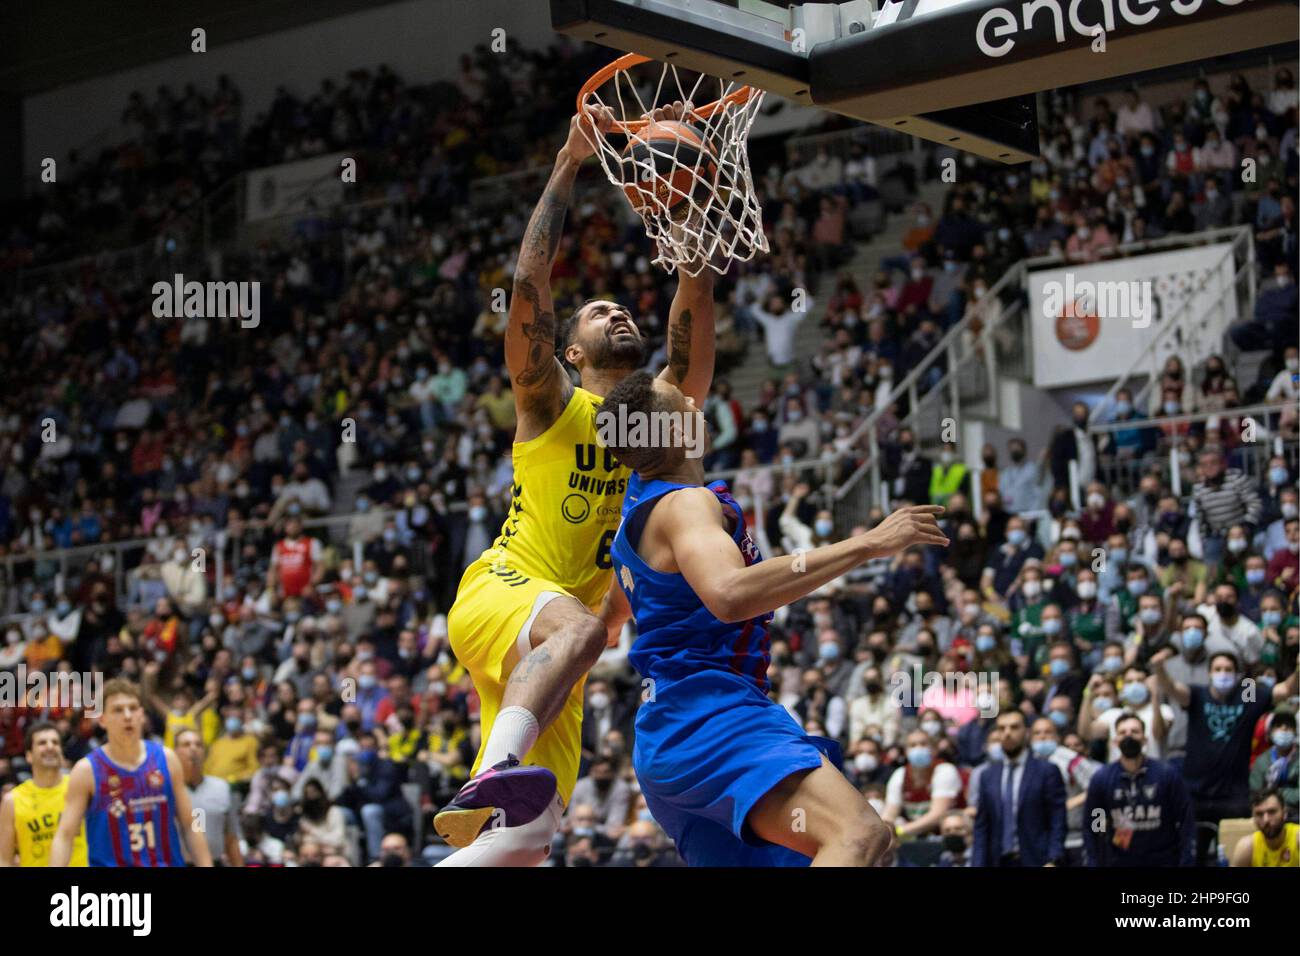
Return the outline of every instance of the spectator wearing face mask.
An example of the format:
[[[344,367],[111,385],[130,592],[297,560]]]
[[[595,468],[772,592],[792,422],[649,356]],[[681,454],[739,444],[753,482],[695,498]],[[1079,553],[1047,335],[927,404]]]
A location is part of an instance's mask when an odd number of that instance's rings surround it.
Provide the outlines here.
[[[1106,618],[1106,639],[1112,641],[1121,641],[1133,630],[1140,598],[1147,593],[1158,593],[1152,586],[1152,582],[1146,568],[1141,565],[1130,565],[1125,572],[1126,578],[1124,587],[1113,594]]]
[[[1198,517],[1202,539],[1203,555],[1207,563],[1215,563],[1220,559],[1227,534],[1232,526],[1240,524],[1251,530],[1258,526],[1262,513],[1262,504],[1258,491],[1248,477],[1240,470],[1226,468],[1222,454],[1216,450],[1206,450],[1199,455],[1199,480],[1195,483],[1192,494]]]
[[[1292,267],[1284,258],[1272,265],[1272,277],[1262,283],[1258,291],[1253,318],[1237,321],[1229,329],[1229,336],[1241,351],[1253,351],[1265,349],[1287,349],[1294,356],[1295,318],[1300,300]],[[1280,214],[1269,225],[1279,226],[1282,218]],[[1295,370],[1285,369],[1294,376]],[[1261,213],[1265,205],[1261,201]]]
[[[619,777],[613,760],[599,756],[591,765],[590,773],[576,782],[570,804],[575,806],[580,804],[590,806],[594,812],[597,830],[612,840],[617,840],[621,835],[631,806],[632,794],[627,782]]]
[[[1049,719],[1039,718],[1032,723],[1030,745],[1033,755],[1054,765],[1060,771],[1065,789],[1067,828],[1064,844],[1066,863],[1076,867],[1083,864],[1082,833],[1084,822],[1083,808],[1092,776],[1101,768],[1101,764],[1060,744],[1061,733]]]
[[[355,752],[355,747],[336,751],[333,733],[327,730],[317,729],[313,736],[313,744],[308,754],[308,760],[302,771],[292,782],[291,795],[295,801],[303,800],[303,789],[308,781],[315,780],[324,788],[325,794],[333,801],[341,795],[347,784],[347,758],[350,752]]]
[[[1119,740],[1115,725],[1127,714],[1137,714],[1149,730],[1144,736],[1144,753],[1156,759],[1167,759],[1166,742],[1178,716],[1176,708],[1161,700],[1157,709],[1156,684],[1143,666],[1131,665],[1125,669],[1118,691],[1117,706],[1095,718],[1088,730],[1087,739],[1107,741],[1107,763],[1120,759]]]
[[[1283,527],[1278,522],[1286,518],[1300,516],[1296,503],[1297,499],[1296,482],[1292,480],[1287,462],[1283,456],[1275,455],[1270,458],[1268,472],[1260,482],[1260,494],[1263,507],[1262,523],[1265,527],[1262,550],[1266,559],[1285,541],[1284,533],[1279,533],[1275,539],[1273,528],[1277,526],[1278,532],[1283,532]],[[1297,399],[1292,397],[1287,400],[1293,402]]]
[[[999,491],[1004,509],[1013,513],[1040,510],[1044,507],[1046,498],[1045,475],[1040,462],[1027,460],[1026,444],[1019,438],[1008,441],[1008,451],[1010,462],[999,470]]]
[[[229,705],[223,709],[225,722],[222,734],[211,744],[204,765],[204,772],[227,781],[244,792],[258,768],[258,739],[245,730],[241,708],[234,705]]]
[[[1167,593],[1164,601],[1158,594],[1146,593],[1139,598],[1137,612],[1132,622],[1133,628],[1124,646],[1132,652],[1128,655],[1133,661],[1145,665],[1153,654],[1169,644],[1171,628],[1177,613],[1174,598]]]
[[[906,740],[906,763],[895,770],[888,781],[882,820],[894,826],[899,837],[925,836],[937,832],[944,816],[955,807],[962,790],[960,774],[950,762],[934,762],[935,745],[931,738],[919,728],[908,733]]]
[[[1230,652],[1210,653],[1210,686],[1189,685],[1171,680],[1164,664],[1174,653],[1171,648],[1153,656],[1152,665],[1161,692],[1187,711],[1188,717],[1187,755],[1182,770],[1195,805],[1196,820],[1217,823],[1220,819],[1247,816],[1251,738],[1256,721],[1276,704],[1295,694],[1300,684],[1296,672],[1266,693],[1261,687],[1243,684],[1240,660]],[[1209,839],[1202,838],[1198,847],[1198,860],[1205,862]]]
[[[1297,722],[1295,714],[1288,711],[1279,710],[1274,713],[1269,728],[1269,741],[1271,745],[1257,756],[1251,766],[1249,784],[1252,793],[1269,789],[1276,789],[1287,819],[1295,820],[1300,809],[1300,750],[1297,746]]]
[[[1101,820],[1101,827],[1087,826],[1082,830],[1085,861],[1091,867],[1158,866],[1189,866],[1193,863],[1196,834],[1194,804],[1180,774],[1166,763],[1145,756],[1145,728],[1140,716],[1126,713],[1116,724],[1120,760],[1106,764],[1091,777],[1084,806],[1085,820]]]
[[[997,723],[1001,736],[1002,759],[989,765],[981,777],[978,807],[975,819],[972,866],[1037,867],[1065,862],[1065,840],[1067,829],[1066,795],[1062,777],[1055,766],[1035,756],[1030,749],[1024,714],[1016,709],[998,716]]]
[[[1030,541],[1024,520],[1018,516],[1014,516],[1007,522],[1006,541],[992,550],[981,578],[981,591],[987,598],[996,600],[1009,596],[1012,585],[1020,578],[1031,560],[1035,566],[1034,579],[1041,577],[1037,570],[1037,564],[1043,557],[1043,548],[1035,539]],[[1039,579],[1037,588],[1031,588],[1034,592],[1033,597],[1038,598],[1042,593],[1042,583]],[[1021,592],[1028,600],[1031,596],[1021,584]]]
[[[890,481],[894,498],[920,503],[928,500],[933,463],[921,453],[914,434],[909,428],[899,429],[897,444],[888,444],[885,449],[884,475]]]
[[[956,810],[945,815],[940,826],[940,839],[943,849],[937,863],[938,867],[971,867],[971,851],[973,840],[972,824],[967,814]]]
[[[1173,602],[1186,602],[1193,607],[1203,602],[1209,585],[1210,573],[1206,564],[1191,557],[1188,543],[1180,537],[1169,537],[1163,555],[1157,554],[1157,559],[1160,563],[1157,582]]]
[[[849,706],[849,745],[856,745],[867,735],[869,728],[877,728],[881,743],[885,748],[893,746],[898,737],[899,725],[899,711],[883,682],[881,669],[873,664],[864,671],[861,677],[863,692],[852,700]]]
[[[1206,649],[1211,655],[1221,652],[1230,653],[1247,665],[1253,665],[1259,661],[1263,648],[1263,637],[1257,624],[1240,613],[1237,586],[1229,581],[1214,588],[1214,604],[1203,604],[1196,609],[1207,622]]]

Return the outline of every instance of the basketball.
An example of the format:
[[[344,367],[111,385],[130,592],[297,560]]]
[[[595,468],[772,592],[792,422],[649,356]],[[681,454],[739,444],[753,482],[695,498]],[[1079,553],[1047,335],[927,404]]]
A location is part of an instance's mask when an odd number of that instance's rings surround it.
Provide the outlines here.
[[[674,222],[684,220],[691,207],[687,199],[693,196],[702,204],[706,202],[709,186],[717,179],[717,158],[714,150],[699,128],[685,122],[667,120],[650,123],[642,132],[629,135],[629,141],[623,152],[623,162],[626,167],[623,190],[633,209],[640,213],[666,210]]]

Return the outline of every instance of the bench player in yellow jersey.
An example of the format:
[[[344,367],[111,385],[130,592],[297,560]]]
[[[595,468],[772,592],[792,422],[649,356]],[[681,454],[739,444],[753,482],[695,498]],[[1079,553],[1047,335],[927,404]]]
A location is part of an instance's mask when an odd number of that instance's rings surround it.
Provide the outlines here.
[[[1234,848],[1231,863],[1232,867],[1300,867],[1300,824],[1286,822],[1286,810],[1282,795],[1277,788],[1269,788],[1252,795],[1252,817],[1257,829],[1253,834],[1241,838]]]
[[[633,315],[618,303],[598,299],[581,305],[558,332],[549,281],[575,176],[582,162],[593,154],[591,119],[575,114],[550,179],[525,231],[514,276],[505,348],[517,413],[512,504],[499,537],[464,573],[447,620],[452,650],[470,672],[481,699],[482,744],[469,782],[435,818],[435,830],[458,850],[440,866],[534,865],[543,861],[578,774],[584,678],[610,640],[615,640],[628,612],[625,604],[607,605],[613,567],[610,554],[629,474],[597,440],[596,414],[606,393],[646,360],[644,342]],[[710,386],[714,362],[713,273],[707,267],[698,278],[680,274],[668,323],[668,364],[661,374],[702,406]],[[652,113],[654,119],[676,118],[684,106],[679,103]],[[582,386],[574,387],[556,349],[579,374]],[[604,130],[610,114],[598,111],[593,121]]]
[[[64,807],[68,778],[63,772],[62,737],[56,726],[47,720],[31,725],[26,732],[26,758],[32,769],[32,778],[17,786],[0,801],[0,867],[12,866],[16,853],[20,867],[44,867],[49,865],[50,853]],[[84,826],[75,840],[69,865],[75,867],[88,866]]]

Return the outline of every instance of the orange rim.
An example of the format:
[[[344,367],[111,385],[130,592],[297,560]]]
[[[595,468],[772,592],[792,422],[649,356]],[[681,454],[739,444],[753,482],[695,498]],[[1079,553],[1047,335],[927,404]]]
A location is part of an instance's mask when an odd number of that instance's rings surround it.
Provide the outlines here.
[[[577,110],[581,112],[585,111],[587,98],[619,72],[651,61],[651,57],[630,53],[617,59],[596,72],[581,88],[577,97]],[[742,105],[750,99],[754,91],[751,86],[743,86],[721,98],[694,110],[695,115],[707,120],[712,117],[714,113],[728,105]],[[630,121],[614,120],[614,129],[625,134],[643,130],[648,124],[648,120],[641,119]]]

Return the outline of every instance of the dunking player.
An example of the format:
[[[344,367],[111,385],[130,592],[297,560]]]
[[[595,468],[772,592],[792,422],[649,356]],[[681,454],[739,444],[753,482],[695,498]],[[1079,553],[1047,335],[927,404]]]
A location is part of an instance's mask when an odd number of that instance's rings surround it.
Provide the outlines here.
[[[766,673],[770,658],[766,628],[774,609],[808,594],[861,563],[917,545],[948,545],[935,519],[944,509],[927,505],[897,510],[870,532],[787,559],[763,561],[746,530],[742,512],[720,481],[703,488],[702,459],[689,457],[680,440],[663,447],[629,446],[635,430],[616,434],[615,456],[635,470],[623,506],[623,521],[612,547],[616,580],[635,617],[639,634],[628,658],[654,691],[637,711],[633,762],[649,809],[690,865],[734,866],[805,865],[872,865],[890,848],[891,833],[866,800],[826,758],[831,742],[806,735],[784,708],[769,699]],[[626,378],[607,395],[603,414],[655,422],[655,413],[699,414],[690,398],[668,383],[638,372]]]
[[[65,805],[51,854],[51,866],[66,866],[75,840],[85,820],[90,867],[150,867],[184,866],[180,842],[186,840],[190,857],[199,866],[213,865],[206,840],[191,827],[191,804],[186,787],[172,784],[185,776],[177,755],[157,743],[141,739],[146,720],[140,690],[131,682],[117,677],[104,684],[100,722],[107,732],[107,743],[74,765],[68,784]]]
[[[32,769],[33,777],[19,785],[0,801],[0,867],[11,867],[16,848],[20,867],[43,867],[48,865],[53,842],[64,806],[68,777],[62,773],[63,758],[61,733],[53,723],[41,720],[26,730],[26,757]],[[69,865],[76,867],[88,866],[84,828],[76,835]]]
[[[575,177],[582,161],[593,154],[591,120],[575,115],[547,187],[528,224],[516,268],[504,349],[517,410],[512,504],[498,540],[464,572],[448,621],[451,648],[470,672],[481,699],[483,741],[473,769],[476,775],[435,819],[435,831],[459,850],[439,865],[533,865],[542,861],[575,783],[580,755],[583,677],[623,624],[604,603],[610,591],[610,553],[629,472],[598,444],[595,419],[604,394],[645,361],[642,337],[628,309],[604,299],[587,302],[565,323],[558,337],[563,358],[579,372],[582,387],[574,387],[556,355],[557,335],[549,282]],[[669,357],[661,378],[702,402],[710,386],[714,356],[713,282],[709,268],[696,278],[681,274],[668,319]],[[681,116],[681,103],[655,112],[655,119]],[[595,120],[603,129],[610,118],[605,110]]]

